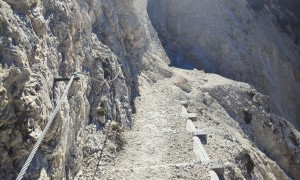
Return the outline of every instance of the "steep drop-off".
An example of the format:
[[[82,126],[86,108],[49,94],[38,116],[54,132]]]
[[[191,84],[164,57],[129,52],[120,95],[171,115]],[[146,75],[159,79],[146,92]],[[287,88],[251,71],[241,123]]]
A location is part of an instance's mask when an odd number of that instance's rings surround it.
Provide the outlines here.
[[[155,0],[150,0],[148,7],[149,16],[153,25],[157,31],[163,45],[171,61],[171,66],[179,67],[187,69],[202,69],[207,72],[216,73],[228,78],[252,84],[255,87],[261,92],[270,96],[272,103],[272,107],[277,114],[284,117],[294,124],[300,130],[300,89],[300,63],[299,46],[297,46],[299,21],[299,15],[295,8],[299,5],[292,0],[287,3],[282,1],[244,0],[205,1],[189,0],[185,1],[175,0],[167,0],[163,1]]]

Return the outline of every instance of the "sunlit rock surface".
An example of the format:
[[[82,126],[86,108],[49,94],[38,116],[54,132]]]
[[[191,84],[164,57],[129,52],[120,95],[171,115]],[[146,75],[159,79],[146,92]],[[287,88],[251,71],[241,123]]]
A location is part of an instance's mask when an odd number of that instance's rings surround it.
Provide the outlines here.
[[[240,0],[210,1],[206,0],[202,1],[192,0],[183,1],[177,0],[167,0],[163,1],[155,0],[149,0],[148,10],[151,21],[156,30],[171,61],[170,65],[183,68],[190,69],[196,68],[205,70],[207,72],[216,73],[231,79],[250,83],[260,91],[270,96],[273,108],[277,114],[286,118],[300,130],[300,115],[299,111],[300,105],[300,63],[299,46],[298,42],[299,38],[299,12],[295,7],[299,7],[299,3],[292,1],[278,1],[274,0],[266,2],[262,0]]]

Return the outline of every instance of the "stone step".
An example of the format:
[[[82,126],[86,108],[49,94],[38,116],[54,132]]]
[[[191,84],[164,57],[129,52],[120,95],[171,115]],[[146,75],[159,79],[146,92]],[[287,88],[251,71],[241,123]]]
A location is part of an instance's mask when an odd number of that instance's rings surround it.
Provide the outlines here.
[[[182,105],[181,116],[185,117],[185,115],[186,117],[188,113],[185,107],[183,106]]]
[[[186,116],[187,118],[193,121],[197,121],[197,114],[195,113],[188,113]]]
[[[219,176],[223,176],[224,174],[224,166],[222,161],[218,159],[215,159],[211,160],[203,161],[202,164],[206,166],[209,170],[214,170]]]
[[[179,116],[184,117],[185,117],[193,121],[197,121],[197,114],[195,113],[188,113],[185,107],[183,106],[182,105],[181,115]]]
[[[187,108],[188,106],[188,101],[180,101],[180,103],[183,107]]]
[[[211,161],[200,140],[198,137],[194,137],[193,139],[194,143],[193,150],[197,161],[201,161],[202,163],[206,163],[212,168],[216,168],[217,171],[221,174],[224,175],[220,172],[222,172],[222,170],[217,168],[220,166],[216,163]],[[213,180],[219,180],[219,178],[217,174],[214,170],[215,169],[211,169],[209,172],[210,178]],[[223,171],[224,173],[224,168]]]
[[[197,161],[201,161],[202,162],[210,160],[208,155],[204,148],[204,147],[199,138],[195,136],[194,138],[193,136],[193,150]]]
[[[187,132],[194,135],[195,136],[197,136],[205,145],[207,142],[207,135],[203,130],[196,128],[194,124],[191,120],[187,120],[186,128]]]

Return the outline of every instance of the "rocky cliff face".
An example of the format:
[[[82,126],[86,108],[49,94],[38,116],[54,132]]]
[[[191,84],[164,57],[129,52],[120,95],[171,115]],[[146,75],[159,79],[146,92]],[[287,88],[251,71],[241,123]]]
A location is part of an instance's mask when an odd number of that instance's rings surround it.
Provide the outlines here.
[[[126,127],[130,127],[132,114],[131,107],[134,97],[139,94],[137,76],[143,76],[148,83],[170,74],[154,63],[158,61],[167,61],[163,51],[157,50],[156,46],[160,44],[155,38],[155,33],[151,27],[146,15],[142,10],[146,8],[146,1],[109,1],[105,0],[49,1],[32,0],[28,1],[0,0],[0,7],[0,72],[1,76],[0,93],[0,121],[1,135],[0,150],[1,154],[0,163],[0,179],[9,179],[14,178],[24,163],[30,150],[46,124],[48,116],[54,108],[65,87],[67,82],[54,82],[54,77],[69,77],[75,72],[86,72],[99,81],[92,80],[87,76],[81,76],[79,81],[74,82],[68,95],[68,99],[52,125],[26,176],[35,179],[39,177],[59,179],[67,177],[72,178],[82,170],[79,165],[91,154],[96,154],[94,158],[98,157],[104,135],[100,133],[109,119],[114,121]],[[122,65],[120,74],[116,81],[109,83],[104,82],[116,76],[119,70],[119,65]],[[114,148],[119,145],[111,143]],[[143,74],[147,72],[147,77]],[[111,137],[113,142],[115,137]]]
[[[297,46],[299,21],[299,13],[294,9],[299,5],[294,1],[274,1],[252,0],[198,1],[194,0],[182,1],[165,0],[167,1],[150,0],[148,8],[149,15],[154,26],[157,31],[167,53],[170,58],[172,66],[181,67],[189,69],[195,68],[204,70],[207,72],[217,73],[228,78],[252,84],[260,91],[270,96],[272,102],[272,106],[276,113],[292,122],[299,130],[300,126],[299,119],[300,115],[298,110],[300,106],[300,88],[299,73],[300,63],[299,46]]]
[[[248,87],[241,93],[233,87],[216,87],[212,85],[203,90],[211,94],[209,100],[214,99],[225,109],[222,113],[228,112],[227,121],[236,121],[232,114],[239,119],[245,118],[253,122],[253,130],[245,133],[264,152],[280,165],[273,164],[271,168],[266,165],[261,169],[270,169],[278,175],[266,175],[266,177],[287,177],[281,168],[293,177],[297,177],[299,162],[290,160],[299,156],[299,134],[282,116],[291,121],[294,125],[298,125],[299,111],[299,55],[297,44],[297,20],[290,20],[288,25],[278,24],[279,20],[288,18],[287,14],[280,16],[272,16],[279,13],[278,7],[283,7],[280,1],[263,2],[263,6],[254,7],[245,0],[208,1],[130,0],[78,0],[74,1],[64,0],[59,1],[47,0],[0,0],[0,154],[0,179],[14,179],[21,168],[41,132],[64,90],[67,82],[54,82],[55,77],[69,77],[75,72],[84,72],[90,75],[81,75],[79,80],[72,84],[68,97],[52,125],[27,172],[25,179],[92,179],[99,168],[113,159],[122,146],[123,142],[120,127],[131,129],[132,123],[131,117],[135,110],[134,98],[140,94],[139,89],[147,89],[149,85],[163,78],[173,76],[168,64],[170,60],[172,65],[187,68],[200,68],[210,72],[215,72],[233,79],[253,84],[260,91],[269,95],[272,101],[272,107],[263,98],[256,101],[251,99],[259,93],[247,95]],[[267,139],[263,139],[259,136],[263,131],[268,133]],[[106,134],[110,129],[110,119],[116,130]],[[272,152],[277,145],[283,148]],[[199,105],[193,97],[195,108]],[[254,158],[259,165],[261,158]],[[268,141],[277,141],[270,146]],[[228,100],[225,96],[235,96]],[[107,82],[115,77],[115,81]],[[236,93],[228,94],[228,90]],[[148,17],[148,12],[151,18],[151,23]],[[262,112],[256,115],[254,111]],[[218,106],[212,106],[211,110]]]

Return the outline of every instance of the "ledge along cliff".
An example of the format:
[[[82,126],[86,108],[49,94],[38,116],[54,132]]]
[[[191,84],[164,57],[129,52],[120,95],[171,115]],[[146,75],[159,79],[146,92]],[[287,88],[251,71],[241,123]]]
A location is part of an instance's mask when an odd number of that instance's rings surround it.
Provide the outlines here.
[[[70,78],[75,72],[79,72],[79,79],[72,83],[68,95],[25,174],[23,179],[117,179],[121,178],[158,179],[207,179],[208,175],[203,165],[173,166],[160,171],[140,167],[157,167],[165,167],[166,162],[173,163],[186,163],[179,160],[191,161],[190,137],[183,133],[179,133],[186,122],[179,118],[180,102],[188,101],[188,112],[196,112],[198,119],[195,125],[210,131],[210,140],[206,146],[209,155],[223,160],[225,168],[224,179],[300,179],[300,133],[300,64],[299,3],[294,0],[157,0],[59,0],[0,0],[0,179],[15,179],[21,169],[67,85],[67,81],[54,81],[58,78]],[[170,138],[164,133],[174,132],[176,137]],[[135,150],[147,153],[139,155]]]

